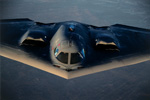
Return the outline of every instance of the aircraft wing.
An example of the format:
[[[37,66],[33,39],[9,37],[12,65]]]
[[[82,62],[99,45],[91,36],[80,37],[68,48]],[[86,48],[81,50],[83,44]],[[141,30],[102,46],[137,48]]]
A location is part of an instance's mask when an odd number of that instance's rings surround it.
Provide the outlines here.
[[[31,26],[35,24],[32,20],[28,19],[9,19],[7,20],[2,20],[0,21],[1,35],[0,33],[1,37],[1,43],[10,44],[8,45],[17,46],[19,43],[19,41],[22,36]]]
[[[24,44],[23,42],[25,42],[25,46],[26,45],[30,44],[31,43],[26,43],[26,41],[24,40],[28,39],[28,40],[33,42],[33,40],[36,45],[35,41],[38,42],[38,43],[43,41],[44,43],[48,43],[53,35],[54,35],[54,32],[52,30],[55,24],[53,23],[48,24],[44,24],[37,22],[35,22],[29,19],[5,19],[0,21],[1,32],[0,36],[1,34],[1,44],[5,44],[6,46],[6,44],[12,46],[16,46],[16,47],[22,44]]]
[[[129,56],[120,57],[113,59],[109,59],[108,61],[104,62],[99,65],[96,65],[91,67],[83,68],[79,70],[69,71],[69,72],[56,67],[52,67],[54,66],[49,62],[42,60],[41,59],[34,56],[32,56],[26,52],[22,51],[23,50],[18,50],[18,49],[2,45],[1,44],[0,55],[10,59],[15,60],[22,63],[26,64],[32,67],[37,68],[39,69],[55,75],[62,77],[66,79],[70,79],[86,75],[95,73],[112,69],[117,68],[134,64],[140,63],[145,61],[150,60],[150,54],[146,53],[142,53],[127,55]]]
[[[107,70],[120,67],[126,66],[150,60],[150,30],[148,30],[121,25],[113,25],[108,27],[104,27],[100,28],[91,26],[90,31],[94,49],[92,53],[94,55],[88,60],[93,60],[92,64],[87,64],[87,67],[72,71],[66,71],[59,68],[53,66],[49,60],[50,60],[48,56],[49,54],[47,50],[49,50],[49,42],[55,32],[53,29],[55,24],[54,23],[50,24],[46,24],[36,23],[31,20],[27,19],[22,19],[24,20],[8,20],[1,22],[1,44],[0,55],[23,63],[42,70],[59,76],[68,79],[90,74]],[[41,43],[42,43],[42,45],[39,47],[32,48],[34,52],[28,52],[28,49],[32,49],[30,47],[31,43],[30,42],[28,48],[20,48],[20,45],[28,45],[28,42],[25,42],[26,39],[29,39],[33,44],[31,45],[35,45]],[[111,50],[102,51],[99,50],[99,46],[105,45],[109,47],[103,48],[105,49],[110,49]],[[35,33],[39,34],[38,37],[34,35]],[[115,46],[113,48],[109,45],[111,45]],[[47,44],[43,46],[43,44]],[[111,51],[112,48],[113,50]],[[115,51],[117,52],[112,52]]]
[[[107,27],[95,27],[91,26],[91,36],[93,39],[93,43],[96,46],[100,46],[98,45],[100,44],[96,45],[97,41],[99,43],[100,41],[98,40],[103,40],[103,41],[107,47],[104,49],[111,49],[109,48],[110,46],[113,50],[116,49],[118,51],[113,53],[113,51],[109,50],[105,52],[103,51],[98,50],[103,48],[95,47],[97,49],[92,53],[96,52],[96,55],[93,55],[90,60],[94,60],[95,64],[90,65],[88,65],[93,67],[82,68],[84,69],[74,71],[69,73],[69,78],[73,78],[85,75],[103,71],[121,67],[135,64],[150,60],[150,30],[133,27],[124,25],[123,25],[118,24]],[[114,46],[114,45],[118,48],[113,48],[110,44]],[[101,54],[104,53],[105,53],[106,57]],[[94,59],[95,57],[97,59]],[[99,45],[101,46],[103,45]],[[103,53],[100,53],[101,52]]]
[[[62,77],[67,78],[67,73],[66,71],[52,66],[51,62],[50,62],[48,57],[42,58],[41,55],[49,55],[47,54],[43,54],[44,50],[48,48],[49,48],[49,42],[54,33],[56,33],[51,30],[53,28],[54,24],[55,23],[48,24],[36,23],[33,21],[29,19],[7,19],[5,20],[1,20],[0,25],[0,38],[1,36],[0,43],[0,56],[1,56],[26,64],[31,66],[45,71]],[[33,47],[31,49],[30,49],[30,46],[35,45],[38,44],[38,46]],[[28,52],[28,48],[29,50],[33,49],[32,52]],[[25,40],[25,39],[29,39],[27,43]],[[34,44],[31,44],[31,40],[32,42]],[[43,40],[45,44],[47,45],[43,44]],[[37,54],[41,54],[39,55],[37,57]],[[40,47],[39,46],[39,44],[41,44]],[[28,45],[27,47],[25,46]],[[37,35],[34,35],[35,34]],[[24,46],[21,46],[22,45]]]

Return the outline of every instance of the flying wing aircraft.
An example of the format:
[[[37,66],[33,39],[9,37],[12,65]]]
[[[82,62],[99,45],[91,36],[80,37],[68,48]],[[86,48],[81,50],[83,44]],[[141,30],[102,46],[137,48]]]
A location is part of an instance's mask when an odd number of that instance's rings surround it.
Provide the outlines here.
[[[145,29],[139,28],[118,24],[108,26],[96,27],[98,26],[89,25],[74,21],[69,21],[53,23],[49,23],[45,24],[46,23],[35,22],[29,19],[6,19],[0,21],[0,26],[1,30],[0,34],[1,38],[0,43],[1,44],[0,55],[9,58],[26,64],[45,71],[59,76],[64,78],[69,79],[85,75],[107,70],[120,67],[134,64],[150,60],[150,29]]]

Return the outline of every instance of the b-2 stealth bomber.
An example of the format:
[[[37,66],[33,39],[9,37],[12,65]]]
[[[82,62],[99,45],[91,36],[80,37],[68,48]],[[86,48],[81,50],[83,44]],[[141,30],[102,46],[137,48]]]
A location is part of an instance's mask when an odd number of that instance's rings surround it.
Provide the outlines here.
[[[99,27],[78,22],[74,21],[69,21],[44,24],[46,23],[35,22],[29,19],[8,19],[0,21],[1,33],[0,31],[1,41],[0,39],[1,46],[0,55],[32,66],[37,68],[48,72],[68,79],[77,77],[98,72],[115,68],[134,64],[149,60],[150,60],[150,30],[146,29],[138,28],[125,25],[117,24],[109,26],[105,26]]]

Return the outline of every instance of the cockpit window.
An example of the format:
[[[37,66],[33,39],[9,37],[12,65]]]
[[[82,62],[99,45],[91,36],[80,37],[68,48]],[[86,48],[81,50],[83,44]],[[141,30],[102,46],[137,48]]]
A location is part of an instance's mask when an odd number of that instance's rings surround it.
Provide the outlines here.
[[[83,48],[81,51],[81,57],[84,58],[85,58],[85,50]]]
[[[60,52],[62,53],[58,53],[60,54],[56,57],[60,62],[67,64],[68,64],[68,53]]]
[[[59,51],[60,50],[56,47],[54,51],[54,55],[57,56],[57,55]]]
[[[80,63],[79,62],[81,61],[81,57],[79,53],[71,53],[71,60],[70,64]]]

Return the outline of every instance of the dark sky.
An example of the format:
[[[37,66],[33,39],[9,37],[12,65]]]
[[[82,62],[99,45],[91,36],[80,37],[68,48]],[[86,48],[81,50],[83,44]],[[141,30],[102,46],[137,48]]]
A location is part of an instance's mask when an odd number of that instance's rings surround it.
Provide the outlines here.
[[[4,100],[150,100],[150,61],[145,62],[138,64],[101,72],[69,80],[67,80],[51,74],[12,60],[2,57],[1,58],[1,92],[1,99]],[[150,0],[0,0],[1,15],[1,19],[22,18],[29,18],[33,20],[42,22],[47,23],[55,22],[72,20],[94,25],[101,26],[116,24],[116,23],[145,28],[150,28]]]

